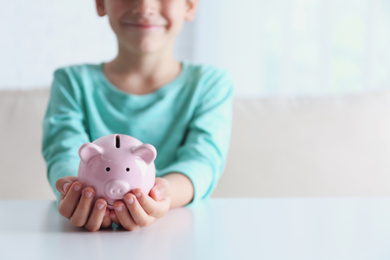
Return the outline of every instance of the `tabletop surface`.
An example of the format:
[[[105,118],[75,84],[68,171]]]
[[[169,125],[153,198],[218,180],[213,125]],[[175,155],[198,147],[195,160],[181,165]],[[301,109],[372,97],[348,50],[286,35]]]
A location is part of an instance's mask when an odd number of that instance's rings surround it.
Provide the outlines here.
[[[390,260],[390,197],[364,197],[360,198],[264,198],[242,199],[209,199],[190,206],[171,210],[168,214],[150,226],[131,232],[116,228],[91,233],[81,228],[74,227],[68,220],[59,215],[54,201],[0,201],[0,259],[121,259],[174,259],[300,259],[324,259],[331,260],[342,259]]]

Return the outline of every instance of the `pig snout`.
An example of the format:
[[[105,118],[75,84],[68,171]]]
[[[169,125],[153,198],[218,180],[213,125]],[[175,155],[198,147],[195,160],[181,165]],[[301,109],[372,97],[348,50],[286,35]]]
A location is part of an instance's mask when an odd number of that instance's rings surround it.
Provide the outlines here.
[[[124,195],[130,191],[130,186],[128,182],[119,180],[115,180],[108,182],[105,186],[105,192],[108,197],[114,199],[122,199]]]

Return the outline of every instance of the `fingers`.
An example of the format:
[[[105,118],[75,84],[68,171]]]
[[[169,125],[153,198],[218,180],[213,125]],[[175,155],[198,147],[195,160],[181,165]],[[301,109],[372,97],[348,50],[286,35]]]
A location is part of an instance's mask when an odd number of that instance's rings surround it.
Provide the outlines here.
[[[91,214],[88,219],[84,227],[88,230],[93,232],[98,230],[102,227],[103,221],[106,211],[107,206],[107,202],[103,199],[99,198],[96,202],[93,209]]]
[[[135,224],[142,227],[146,226],[152,223],[156,220],[156,218],[148,214],[148,213],[145,208],[143,208],[138,200],[139,199],[144,201],[148,201],[149,203],[146,208],[151,212],[155,213],[159,211],[159,209],[154,200],[148,196],[146,196],[140,192],[138,190],[137,194],[137,197],[133,194],[130,193],[125,196],[125,200],[127,208],[131,215]],[[154,209],[152,205],[154,205],[155,209]],[[155,204],[150,204],[153,203]]]
[[[105,213],[103,219],[103,221],[101,227],[103,228],[107,228],[111,227],[112,223],[112,222],[109,215],[110,211],[106,208]]]
[[[111,211],[110,209],[109,216],[112,222],[117,223],[115,224],[120,225],[120,223],[114,210]]]
[[[102,228],[107,228],[111,226],[112,222],[122,226],[128,230],[135,230],[142,226],[146,226],[154,222],[156,219],[165,215],[169,208],[170,190],[169,182],[162,178],[156,178],[156,182],[149,194],[144,194],[141,189],[134,190],[135,195],[131,193],[127,194],[124,199],[126,203],[122,201],[117,201],[114,205],[114,211],[107,210],[107,202],[103,199],[98,199],[93,206],[93,200],[95,192],[92,188],[86,188],[83,192],[82,185],[75,176],[69,176],[59,179],[56,183],[56,188],[61,194],[61,198],[58,210],[60,214],[72,221],[72,224],[79,227],[84,226],[87,230],[96,231]]]
[[[71,185],[73,183],[78,180],[77,177],[73,176],[66,176],[68,177],[64,177],[57,180],[56,184],[56,188],[61,194],[65,196]]]
[[[77,181],[77,177],[71,176],[60,178],[56,183],[56,188],[61,194],[61,198],[58,209],[61,215],[71,220],[72,224],[79,227],[83,226],[90,231],[96,231],[102,228],[107,228],[111,226],[112,222],[109,216],[109,212],[107,208],[107,202],[103,199],[98,199],[94,206],[93,203],[95,193],[94,188],[88,187],[82,190],[83,187],[81,183]]]
[[[124,198],[130,211],[132,214],[136,212],[141,212],[140,209],[142,209],[147,215],[158,218],[162,217],[165,213],[165,206],[166,202],[165,197],[158,201],[155,201],[152,197],[148,196],[144,193],[143,193],[141,189],[136,189],[135,191],[134,189],[134,194],[127,194]],[[138,203],[132,203],[133,201]]]
[[[89,187],[87,187],[82,191],[80,200],[73,214],[70,219],[73,225],[80,227],[84,226],[88,219],[89,214],[92,206],[94,196],[94,192],[95,193],[93,189]]]
[[[118,219],[118,221],[122,227],[129,231],[133,231],[139,229],[139,225],[137,225],[127,209],[126,205],[121,201],[116,201],[114,204],[114,208],[116,216]]]
[[[76,181],[72,184],[68,190],[68,192],[64,198],[60,201],[58,209],[60,214],[65,217],[69,219],[70,219],[78,204],[80,199],[82,187],[81,183]]]
[[[133,231],[141,227],[147,226],[151,224],[161,217],[165,215],[169,209],[169,201],[170,197],[160,197],[160,200],[156,201],[151,197],[144,193],[143,193],[141,189],[137,189],[132,192],[134,193],[129,193],[124,196],[124,201],[116,201],[114,204],[114,211],[110,213],[110,217],[112,221],[123,226],[127,230]],[[162,194],[165,196],[167,194]]]

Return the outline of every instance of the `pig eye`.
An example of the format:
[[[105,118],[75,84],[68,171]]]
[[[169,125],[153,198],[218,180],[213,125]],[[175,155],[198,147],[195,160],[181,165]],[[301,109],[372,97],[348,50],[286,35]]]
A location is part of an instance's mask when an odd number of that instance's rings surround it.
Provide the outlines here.
[[[107,166],[106,171],[109,172],[110,170],[109,166],[108,168]]]
[[[126,168],[126,171],[129,172],[130,170],[130,168]]]

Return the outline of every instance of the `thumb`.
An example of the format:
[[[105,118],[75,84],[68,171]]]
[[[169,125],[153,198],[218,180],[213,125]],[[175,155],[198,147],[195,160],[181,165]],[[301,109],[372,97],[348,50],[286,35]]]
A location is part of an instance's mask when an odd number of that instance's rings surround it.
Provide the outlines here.
[[[151,190],[150,193],[150,197],[151,197],[155,200],[162,200],[169,196],[170,196],[170,184],[167,179],[161,178],[156,178],[155,184]]]

